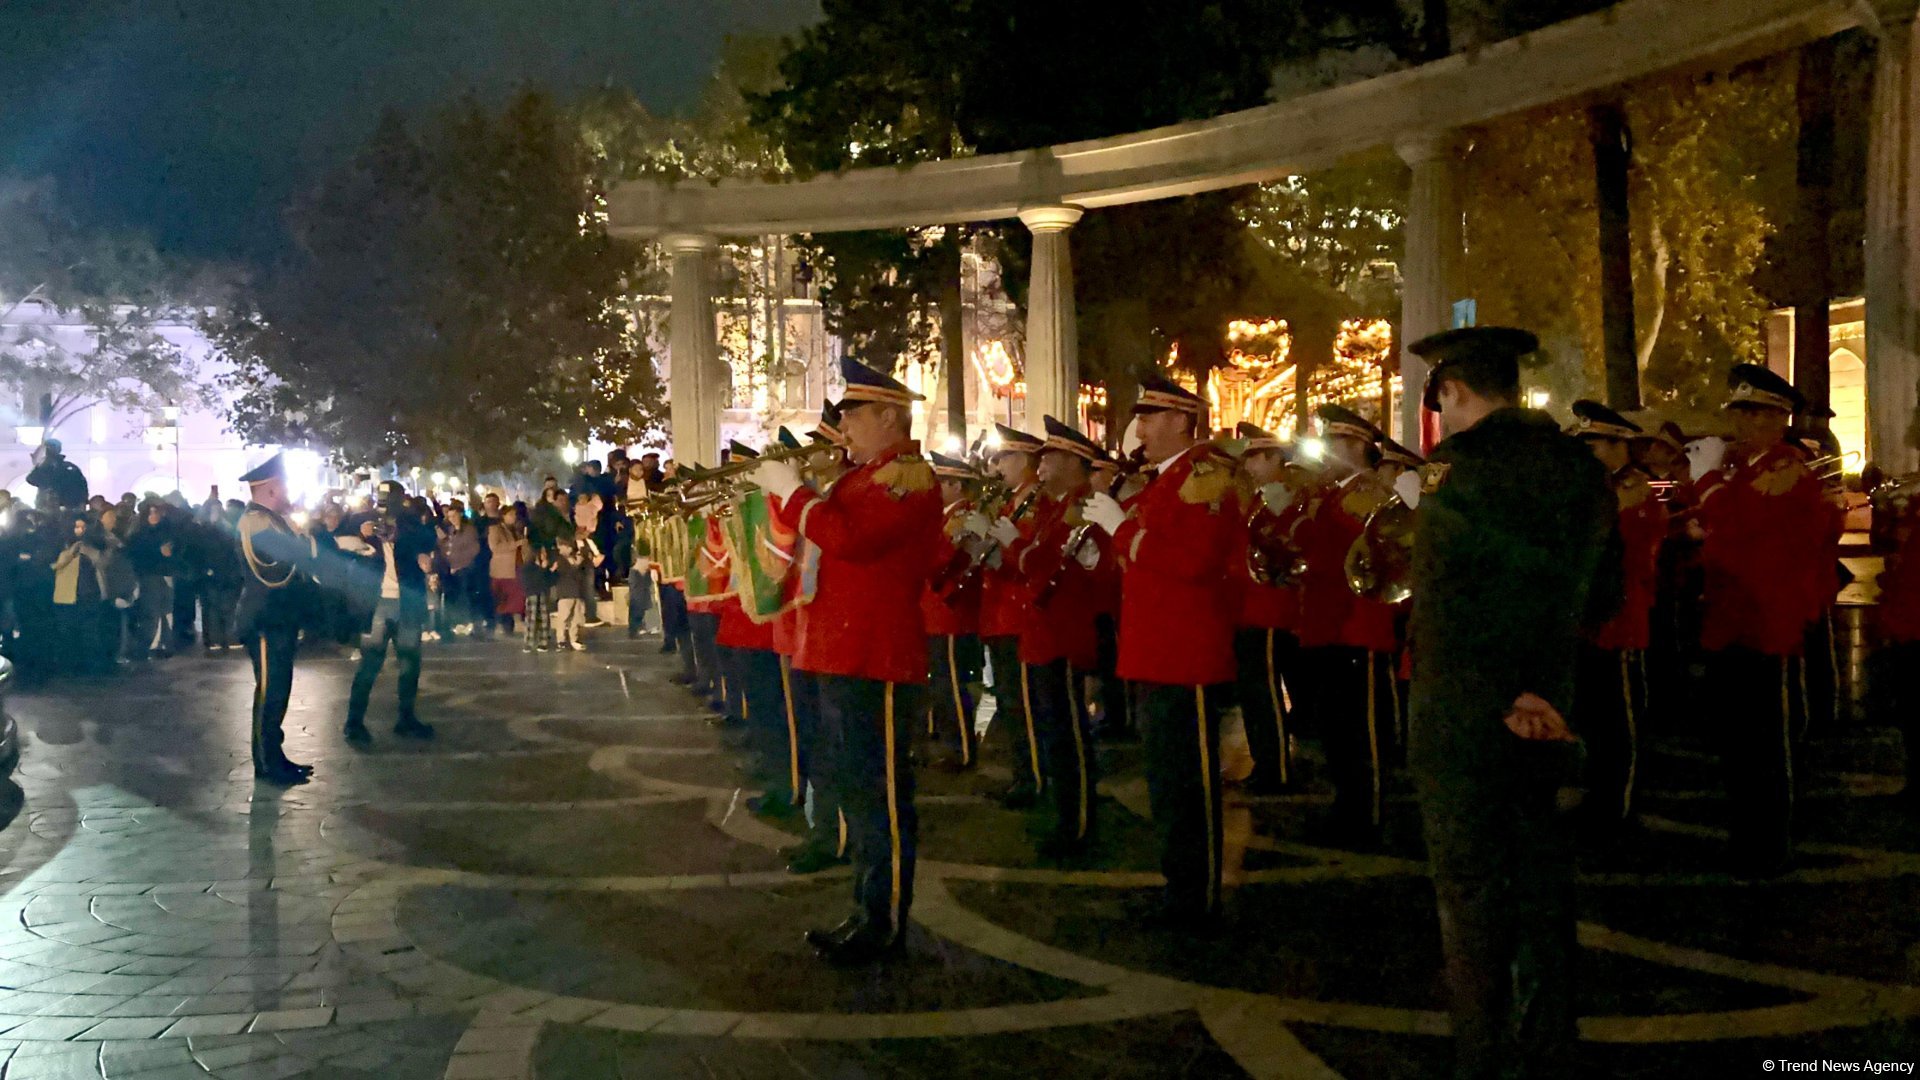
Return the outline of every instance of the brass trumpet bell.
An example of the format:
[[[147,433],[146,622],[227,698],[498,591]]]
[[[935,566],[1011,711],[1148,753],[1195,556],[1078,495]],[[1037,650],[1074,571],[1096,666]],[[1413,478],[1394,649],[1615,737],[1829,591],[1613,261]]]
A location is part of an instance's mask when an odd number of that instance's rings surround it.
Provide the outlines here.
[[[1344,567],[1349,588],[1360,598],[1390,604],[1402,603],[1412,595],[1412,573],[1415,512],[1396,496],[1380,506],[1367,516],[1362,533],[1349,548]]]

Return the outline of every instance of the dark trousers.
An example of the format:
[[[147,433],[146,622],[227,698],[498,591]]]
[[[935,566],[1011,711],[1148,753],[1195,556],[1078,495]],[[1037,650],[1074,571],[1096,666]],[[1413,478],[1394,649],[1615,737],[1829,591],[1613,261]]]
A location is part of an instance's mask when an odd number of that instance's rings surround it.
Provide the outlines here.
[[[924,687],[854,677],[822,674],[817,676],[823,723],[839,734],[837,765],[842,808],[847,822],[855,904],[869,923],[898,935],[903,933],[911,904],[917,840],[917,817],[914,806],[914,780],[909,753],[912,730],[922,714],[920,700]]]
[[[1706,677],[1710,698],[1721,707],[1713,727],[1728,797],[1730,856],[1737,867],[1764,871],[1778,868],[1791,855],[1791,827],[1794,801],[1793,658],[1767,655],[1748,649],[1737,648],[1706,653]]]
[[[1117,676],[1118,641],[1116,616],[1109,614],[1099,614],[1095,619],[1097,650],[1096,673],[1099,679],[1097,696],[1089,705],[1098,704],[1100,712],[1100,733],[1104,736],[1125,735],[1133,731],[1126,682]]]
[[[742,711],[739,715],[747,722],[754,764],[760,783],[777,793],[789,790],[789,757],[788,716],[780,656],[770,649],[733,648],[731,652],[733,681],[729,683],[730,691],[737,682]]]
[[[739,650],[733,647],[715,644],[717,667],[720,674],[720,694],[723,705],[723,713],[730,723],[742,723],[748,719],[748,706],[745,698],[744,684],[739,667]]]
[[[202,635],[202,643],[206,648],[223,647],[235,644],[234,619],[239,590],[225,583],[203,583],[200,599]]]
[[[1907,785],[1904,792],[1910,801],[1920,799],[1920,640],[1884,644],[1874,652],[1869,661],[1868,715],[1871,724],[1899,728],[1905,752]]]
[[[1791,699],[1794,718],[1792,730],[1796,742],[1803,740],[1812,732],[1828,734],[1836,730],[1839,720],[1838,697],[1838,662],[1833,615],[1830,608],[1808,625],[1804,634],[1803,658],[1792,667],[1794,692]]]
[[[1084,694],[1086,672],[1073,670],[1064,658],[1045,664],[1027,666],[1025,670],[1035,728],[1046,758],[1047,780],[1055,810],[1055,838],[1068,842],[1084,842],[1094,833],[1098,768],[1092,745],[1091,725]]]
[[[1383,819],[1385,787],[1396,720],[1397,688],[1391,655],[1351,646],[1328,646],[1302,650],[1301,667],[1310,671],[1314,720],[1322,741],[1335,791],[1333,814],[1336,824],[1362,837],[1378,835]]]
[[[1568,1076],[1575,1033],[1575,970],[1576,954],[1573,848],[1564,816],[1556,810],[1556,771],[1544,768],[1531,784],[1508,779],[1494,786],[1448,782],[1423,787],[1445,795],[1423,799],[1422,808],[1440,925],[1456,1055],[1455,1077],[1490,1080],[1512,1076]]]
[[[197,577],[184,573],[173,578],[172,615],[173,647],[182,648],[191,646],[195,639],[195,621],[196,607],[202,582]]]
[[[714,613],[690,609],[688,615],[694,666],[694,685],[697,691],[714,700],[723,696],[723,672],[720,666],[717,639],[719,616]]]
[[[627,630],[629,638],[637,637],[645,628],[646,617],[653,607],[653,585],[651,577],[636,575],[628,581],[628,621]]]
[[[1632,812],[1641,747],[1640,724],[1645,711],[1643,654],[1636,650],[1613,650],[1584,645],[1579,650],[1573,724],[1586,747],[1584,817],[1595,827],[1617,826],[1628,820]]]
[[[848,847],[847,823],[842,808],[837,760],[840,750],[838,729],[830,723],[822,709],[819,675],[793,668],[789,660],[786,666],[788,698],[793,710],[799,772],[811,796],[808,845],[839,855],[846,855]]]
[[[1235,644],[1238,668],[1237,690],[1254,771],[1249,783],[1267,785],[1287,785],[1293,781],[1289,733],[1289,713],[1286,697],[1287,673],[1292,671],[1299,644],[1292,633],[1275,629],[1243,628],[1236,633]]]
[[[976,762],[974,719],[975,703],[971,685],[980,678],[982,644],[975,635],[928,635],[930,681],[926,697],[930,738],[934,745],[951,750],[959,767],[972,768]]]
[[[402,617],[396,601],[382,600],[377,607],[369,630],[361,639],[359,661],[351,689],[346,724],[350,727],[363,725],[371,692],[384,664],[389,642],[398,663],[398,723],[408,723],[416,720],[415,710],[422,659],[421,641],[422,625],[414,618]]]
[[[282,750],[284,740],[283,723],[289,702],[299,635],[298,627],[254,629],[245,642],[254,669],[256,688],[252,712],[252,755],[256,772],[278,767],[286,760]]]
[[[993,671],[992,693],[995,701],[995,719],[992,727],[1001,730],[1013,776],[1013,792],[1026,795],[1038,794],[1044,783],[1042,755],[1026,702],[1026,690],[1022,676],[1023,668],[1018,658],[1018,639],[1014,636],[996,636],[982,640]]]
[[[1134,718],[1144,742],[1151,811],[1160,843],[1168,909],[1177,913],[1202,917],[1216,913],[1220,907],[1222,813],[1219,753],[1221,711],[1231,688],[1227,686],[1173,685],[1135,682],[1130,686]]]
[[[660,588],[661,614],[663,635],[670,640],[679,641],[687,635],[689,629],[687,621],[688,612],[684,592],[679,586],[662,584]]]
[[[491,602],[490,581],[485,565],[477,561],[464,569],[450,574],[443,590],[444,619],[449,626],[472,624],[477,626],[485,622],[482,612],[490,610]],[[486,606],[482,606],[480,598],[486,596]]]

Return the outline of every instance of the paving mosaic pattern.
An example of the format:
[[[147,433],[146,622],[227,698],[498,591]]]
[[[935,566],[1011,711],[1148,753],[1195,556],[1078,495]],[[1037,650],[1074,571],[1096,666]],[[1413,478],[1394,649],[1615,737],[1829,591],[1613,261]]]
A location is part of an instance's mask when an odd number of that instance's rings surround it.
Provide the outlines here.
[[[1041,818],[1005,811],[985,797],[1009,778],[995,738],[977,774],[922,770],[922,869],[907,956],[872,971],[827,970],[812,958],[799,932],[838,921],[848,904],[844,870],[803,879],[787,874],[776,851],[795,835],[744,812],[751,778],[727,740],[666,676],[676,669],[652,642],[599,637],[586,654],[526,655],[509,643],[443,646],[428,655],[421,711],[442,733],[429,745],[393,739],[390,682],[375,697],[372,748],[350,749],[337,736],[352,668],[337,652],[301,662],[289,722],[289,754],[317,765],[315,782],[286,791],[254,786],[245,749],[251,682],[244,659],[184,657],[110,680],[56,684],[10,703],[27,738],[15,783],[0,783],[0,1052],[5,1078],[520,1077],[1437,1077],[1448,1070],[1437,935],[1412,804],[1393,799],[1385,848],[1364,854],[1323,846],[1326,793],[1228,801],[1226,842],[1233,889],[1226,935],[1198,941],[1140,927],[1159,880],[1136,745],[1105,747],[1101,843],[1089,858],[1064,866],[1034,856]],[[1731,1075],[1768,1057],[1915,1060],[1920,1050],[1920,822],[1898,795],[1898,742],[1871,731],[1817,746],[1800,811],[1806,858],[1779,882],[1741,883],[1718,872],[1722,817],[1714,764],[1676,734],[1647,761],[1646,834],[1586,862],[1581,890],[1584,1064],[1593,1076]]]

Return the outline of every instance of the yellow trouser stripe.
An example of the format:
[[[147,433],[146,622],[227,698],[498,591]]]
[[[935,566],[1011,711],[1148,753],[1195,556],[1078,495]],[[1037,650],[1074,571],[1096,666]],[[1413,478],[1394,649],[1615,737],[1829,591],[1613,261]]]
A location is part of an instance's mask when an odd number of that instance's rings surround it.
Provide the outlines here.
[[[1085,839],[1089,831],[1090,794],[1089,773],[1086,751],[1080,723],[1080,707],[1074,691],[1074,684],[1077,677],[1070,664],[1066,666],[1069,709],[1067,721],[1072,731],[1077,760],[1079,784],[1078,825],[1076,838]]]
[[[843,857],[847,854],[848,840],[848,826],[843,810],[837,811],[838,833],[836,856]]]
[[[1621,805],[1621,816],[1623,820],[1631,814],[1631,805],[1637,769],[1637,719],[1635,713],[1633,686],[1631,669],[1632,657],[1631,651],[1623,649],[1620,653],[1622,685],[1625,710],[1627,748],[1627,769]]]
[[[891,852],[891,889],[890,910],[894,937],[903,934],[902,911],[903,855],[899,821],[895,760],[894,701],[895,683],[888,682],[885,689],[884,726],[885,770]]]
[[[1382,784],[1376,711],[1377,693],[1374,664],[1377,655],[1369,651],[1366,655],[1365,675],[1366,681],[1366,721],[1370,762],[1371,798],[1370,812],[1372,825],[1378,826],[1381,821]]]
[[[964,706],[964,700],[957,669],[956,648],[956,637],[948,634],[946,646],[950,682],[959,732],[962,765],[971,765],[971,742],[970,719]]]
[[[1290,753],[1287,740],[1284,704],[1279,690],[1278,679],[1274,657],[1275,630],[1270,628],[1266,632],[1266,658],[1267,680],[1275,723],[1279,749],[1278,756],[1279,780],[1283,785],[1288,782]]]
[[[1025,714],[1026,731],[1030,754],[1030,762],[1036,790],[1044,787],[1044,783],[1037,743],[1033,716],[1028,665],[1020,663],[1022,707]]]
[[[779,660],[789,742],[790,776],[793,801],[797,804],[804,800],[804,793],[801,788],[800,759],[798,743],[796,714],[794,709],[790,677],[792,660],[782,655]]]
[[[1213,818],[1214,810],[1214,797],[1211,786],[1212,763],[1209,742],[1204,685],[1196,685],[1195,694],[1200,762],[1200,774],[1203,790],[1203,806],[1207,843],[1208,880],[1206,888],[1207,904],[1210,911],[1216,904],[1219,879]]]
[[[1785,769],[1787,805],[1790,813],[1793,803],[1794,790],[1790,706],[1789,677],[1792,660],[1784,658],[1780,661],[1781,669],[1781,729],[1783,758]],[[1804,675],[1802,682],[1804,688]]]

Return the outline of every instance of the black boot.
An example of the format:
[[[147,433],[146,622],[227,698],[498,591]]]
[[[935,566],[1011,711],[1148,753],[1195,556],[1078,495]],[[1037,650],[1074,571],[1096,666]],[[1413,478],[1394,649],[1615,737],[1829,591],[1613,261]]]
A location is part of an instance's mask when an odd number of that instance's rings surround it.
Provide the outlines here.
[[[361,719],[349,719],[344,728],[344,737],[348,743],[357,746],[371,745],[372,740],[370,732]]]
[[[423,739],[430,739],[434,737],[435,732],[433,727],[420,721],[415,717],[410,715],[401,718],[395,725],[394,732],[398,736]]]

